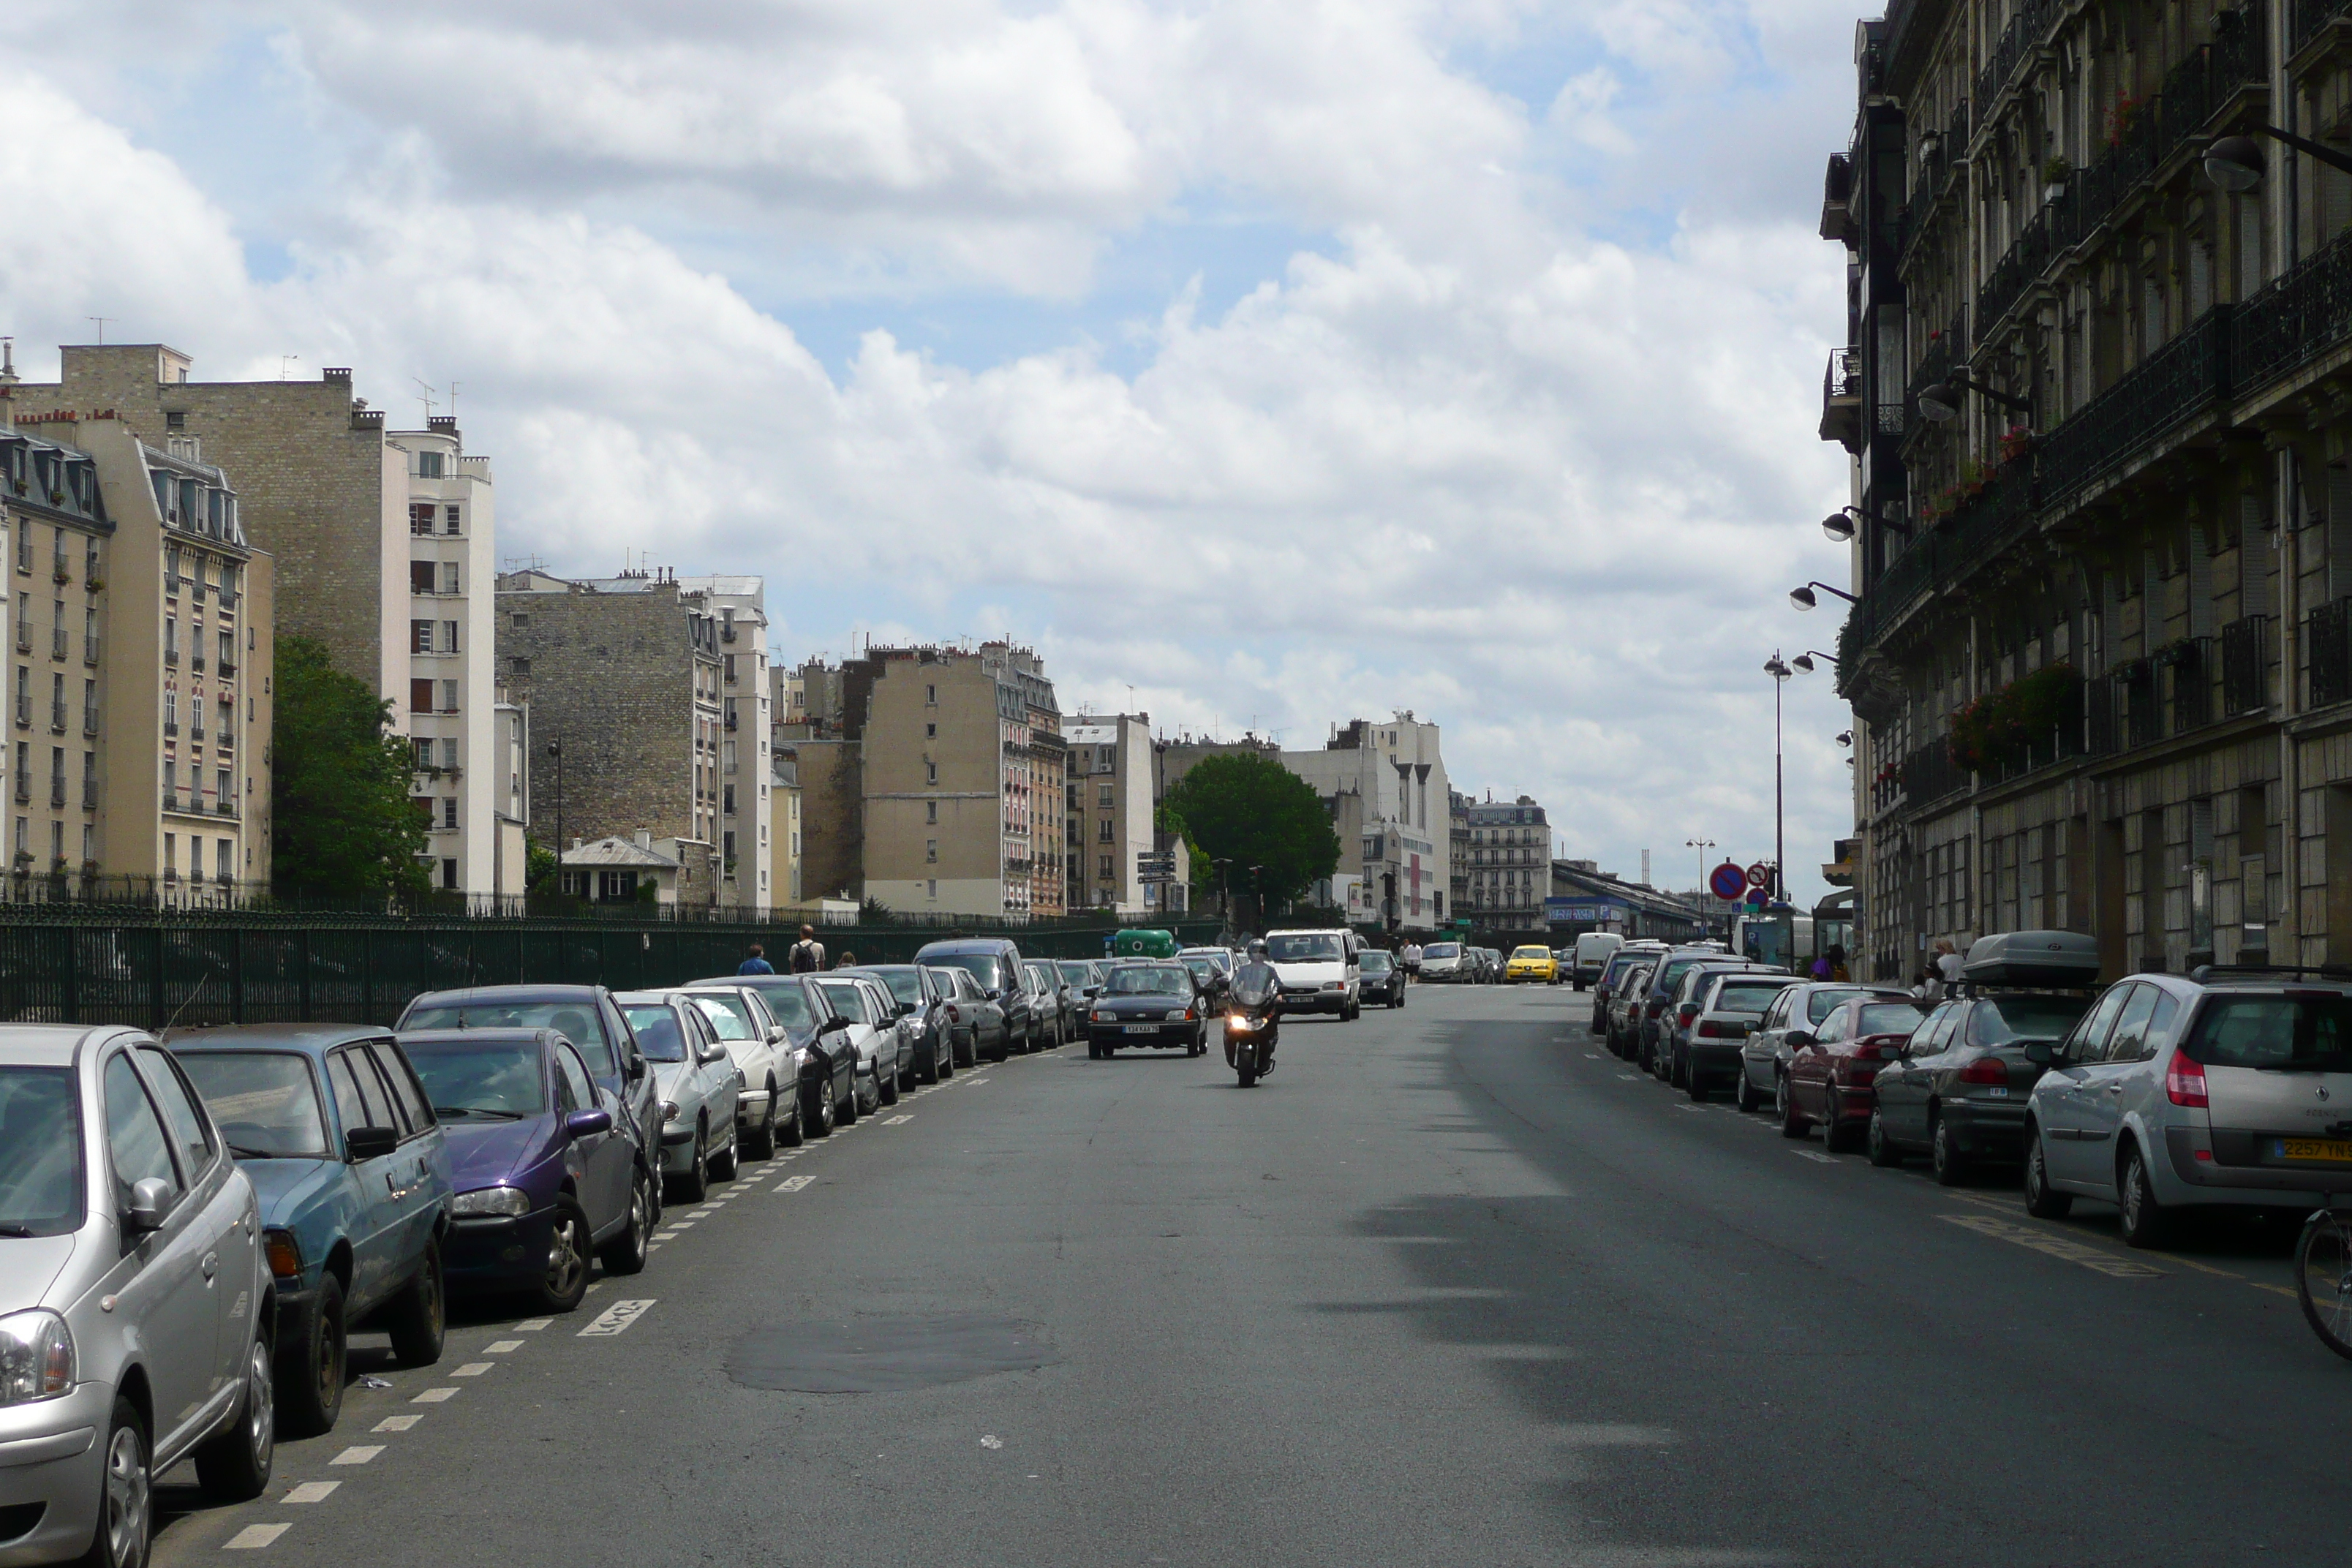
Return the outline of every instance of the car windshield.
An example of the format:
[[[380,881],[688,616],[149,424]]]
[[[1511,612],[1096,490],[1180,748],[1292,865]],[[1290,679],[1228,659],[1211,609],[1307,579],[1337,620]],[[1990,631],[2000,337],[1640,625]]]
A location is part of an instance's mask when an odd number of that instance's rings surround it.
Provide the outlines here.
[[[1550,960],[1553,956],[1550,950],[1539,946],[1528,945],[1515,949],[1512,956],[1516,959]]]
[[[1111,975],[1106,989],[1113,995],[1178,995],[1186,994],[1188,985],[1184,972],[1169,968],[1139,966],[1117,970]]]
[[[971,975],[983,991],[1003,988],[998,955],[986,952],[932,953],[924,962],[938,966],[950,966],[960,969]]]
[[[1722,982],[1711,1004],[1711,1011],[1761,1014],[1786,984],[1740,980]]]
[[[0,1067],[0,1237],[30,1237],[69,1234],[79,1229],[84,1218],[84,1183],[79,1100],[72,1073],[67,1068]]]
[[[591,1000],[567,1000],[545,1002],[513,1002],[496,1000],[468,1003],[422,1003],[413,1006],[399,1024],[404,1032],[473,1028],[520,1030],[551,1027],[578,1047],[592,1073],[610,1077],[616,1069],[612,1043],[606,1037],[598,1008]]]
[[[1326,933],[1286,933],[1269,936],[1265,942],[1267,960],[1273,963],[1339,962],[1342,957],[1341,941],[1337,935]]]
[[[2186,1048],[2191,1058],[2210,1066],[2293,1071],[2352,1072],[2352,994],[2314,991],[2259,995],[2216,995],[2210,998],[2200,1016],[2196,1034]]]
[[[674,1063],[686,1061],[684,1032],[676,1016],[667,1004],[622,1004],[622,1011],[635,1036],[643,1054],[652,1061]]]
[[[444,1121],[513,1121],[545,1113],[548,1108],[544,1069],[539,1042],[530,1038],[417,1040],[404,1037],[402,1043],[427,1092],[436,1117]]]
[[[328,1144],[315,1079],[307,1058],[286,1052],[187,1051],[175,1056],[205,1101],[233,1152],[242,1158],[328,1158]]]
[[[819,985],[836,1012],[855,1022],[872,1022],[864,993],[855,983],[847,980],[818,982]]]
[[[920,1005],[923,1000],[920,977],[913,966],[893,966],[884,969],[877,969],[870,972],[882,981],[899,1003],[910,1005]]]
[[[689,1001],[709,1020],[722,1041],[761,1041],[764,1035],[751,1016],[749,1004],[740,997],[716,993],[689,996]]]
[[[2030,995],[1985,998],[1971,1010],[1967,1029],[1967,1043],[1976,1046],[2000,1046],[2025,1040],[2056,1041],[2063,1038],[2091,1005],[2091,999],[2059,996]]]
[[[1394,960],[1386,950],[1368,950],[1360,957],[1360,971],[1367,975],[1387,973],[1394,967]]]
[[[1428,944],[1422,950],[1424,960],[1433,959],[1454,958],[1460,956],[1461,949],[1458,943],[1444,942]]]
[[[1911,1002],[1868,1002],[1859,1008],[1856,1035],[1909,1034],[1916,1029],[1923,1016],[1919,1008]]]
[[[1094,981],[1091,972],[1086,963],[1072,962],[1063,962],[1056,965],[1065,981],[1073,985],[1083,986],[1093,984]]]
[[[1670,994],[1687,972],[1695,966],[1709,961],[1702,955],[1664,962],[1654,973],[1652,989]]]
[[[1194,976],[1205,982],[1214,977],[1217,972],[1214,963],[1203,957],[1191,957],[1181,961]]]

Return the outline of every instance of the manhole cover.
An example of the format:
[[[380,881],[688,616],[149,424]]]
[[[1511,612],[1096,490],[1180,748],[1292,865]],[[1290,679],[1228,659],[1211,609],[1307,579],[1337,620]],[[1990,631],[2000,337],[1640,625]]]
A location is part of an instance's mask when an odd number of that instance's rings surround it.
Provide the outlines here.
[[[725,1363],[727,1373],[740,1385],[769,1390],[821,1393],[892,1392],[950,1384],[1055,1363],[1060,1359],[1044,1341],[1034,1324],[979,1314],[936,1317],[866,1318],[845,1321],[809,1321],[761,1327],[738,1340]]]

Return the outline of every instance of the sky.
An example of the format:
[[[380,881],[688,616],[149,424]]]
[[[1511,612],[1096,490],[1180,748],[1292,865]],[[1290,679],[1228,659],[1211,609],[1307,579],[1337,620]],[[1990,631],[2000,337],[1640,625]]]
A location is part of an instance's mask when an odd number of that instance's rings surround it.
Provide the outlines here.
[[[1818,521],[1847,500],[1844,454],[1817,438],[1821,367],[1844,331],[1843,251],[1815,236],[1822,168],[1852,121],[1853,10],[1800,0],[248,0],[156,10],[135,0],[19,0],[0,14],[7,221],[0,226],[0,322],[27,378],[53,377],[60,342],[156,342],[192,353],[199,380],[310,376],[341,364],[396,426],[455,407],[469,450],[495,466],[500,556],[596,575],[633,563],[764,574],[778,657],[844,656],[865,643],[1010,637],[1042,652],[1066,709],[1149,710],[1157,727],[1320,745],[1333,724],[1405,709],[1439,722],[1455,788],[1543,803],[1564,853],[1683,888],[1713,858],[1772,854],[1774,694],[1766,657],[1834,647],[1836,610],[1792,611],[1788,589],[1847,570]],[[1789,883],[1803,904],[1852,816],[1846,726],[1826,663],[1783,691]]]

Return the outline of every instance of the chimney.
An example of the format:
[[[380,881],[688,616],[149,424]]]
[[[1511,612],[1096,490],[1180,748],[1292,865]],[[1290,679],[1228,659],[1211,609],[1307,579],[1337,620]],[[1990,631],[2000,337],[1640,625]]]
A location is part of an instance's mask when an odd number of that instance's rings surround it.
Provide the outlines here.
[[[1649,885],[1651,881],[1651,851],[1645,847],[1642,852],[1640,881],[1644,885]]]
[[[642,826],[635,829],[634,835],[634,841],[638,847],[650,850],[651,845],[650,830]]]

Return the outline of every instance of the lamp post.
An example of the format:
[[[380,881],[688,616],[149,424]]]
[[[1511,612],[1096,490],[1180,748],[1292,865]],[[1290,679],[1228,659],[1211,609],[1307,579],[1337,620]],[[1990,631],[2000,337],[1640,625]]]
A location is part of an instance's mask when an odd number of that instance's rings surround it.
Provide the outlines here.
[[[1834,542],[1847,542],[1854,539],[1856,520],[1864,521],[1895,532],[1906,539],[1912,536],[1912,528],[1908,524],[1857,505],[1850,505],[1824,518],[1822,525],[1826,535]]]
[[[2267,173],[2267,161],[2253,135],[2242,134],[2220,138],[2210,144],[2201,161],[2205,173],[2217,187],[2232,195],[2250,193],[2260,185]],[[2352,156],[2263,122],[2252,128],[2256,134],[2267,136],[2342,172],[2352,173]]]
[[[1917,406],[1922,416],[1935,423],[1945,423],[1958,416],[1965,393],[1973,392],[1996,405],[2027,414],[2030,422],[2033,405],[2030,399],[2001,392],[1969,375],[1964,369],[1954,369],[1944,382],[1923,387],[1917,395]]]
[[[1793,670],[1809,674],[1814,672],[1816,667],[1813,661],[1817,658],[1826,660],[1834,667],[1839,661],[1835,656],[1820,650],[1808,650],[1790,661]]]
[[[1717,847],[1715,841],[1693,838],[1685,840],[1686,846],[1698,851],[1697,857],[1699,871],[1697,886],[1703,933],[1706,927],[1704,916],[1705,901],[1708,895],[1706,878],[1706,851]]]
[[[1772,876],[1775,898],[1785,901],[1785,832],[1782,747],[1782,689],[1793,672],[1776,651],[1762,668],[1775,681],[1775,856]]]
[[[1855,595],[1819,581],[1813,580],[1791,591],[1789,597],[1798,610],[1810,611],[1817,606],[1818,599],[1812,590],[1819,587],[1851,604],[1858,604],[1858,598]]]

